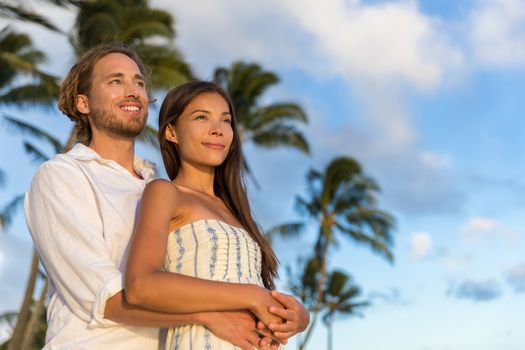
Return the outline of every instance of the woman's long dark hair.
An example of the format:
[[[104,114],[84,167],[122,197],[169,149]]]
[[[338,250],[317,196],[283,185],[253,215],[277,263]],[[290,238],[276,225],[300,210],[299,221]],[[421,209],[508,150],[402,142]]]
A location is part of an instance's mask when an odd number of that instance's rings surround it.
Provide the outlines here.
[[[229,153],[223,163],[215,168],[214,189],[215,195],[222,199],[227,207],[235,217],[247,230],[251,236],[259,245],[262,255],[262,271],[261,275],[265,288],[275,289],[274,279],[277,275],[277,269],[278,261],[271,246],[262,234],[252,215],[244,183],[243,168],[243,158],[240,139],[236,129],[236,123],[233,106],[229,97],[221,87],[213,82],[201,81],[194,81],[177,86],[166,95],[161,107],[159,117],[159,131],[158,135],[163,162],[168,175],[171,180],[175,179],[179,172],[181,164],[178,146],[173,142],[167,141],[165,137],[166,129],[170,125],[175,125],[186,106],[197,96],[204,93],[216,93],[221,95],[227,103],[232,117],[231,124],[233,131],[233,138]]]

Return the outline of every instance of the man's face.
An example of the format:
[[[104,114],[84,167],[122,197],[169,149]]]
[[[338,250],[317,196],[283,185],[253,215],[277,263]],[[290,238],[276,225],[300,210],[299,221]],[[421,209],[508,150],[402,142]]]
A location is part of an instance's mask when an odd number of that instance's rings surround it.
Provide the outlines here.
[[[77,100],[77,108],[83,113],[88,115],[94,136],[98,133],[103,133],[120,138],[132,139],[139,135],[146,124],[148,108],[148,99],[145,80],[135,62],[126,55],[118,53],[111,53],[99,59],[94,66],[91,87],[88,96],[84,96],[85,104],[80,107]],[[86,113],[80,109],[85,107]]]

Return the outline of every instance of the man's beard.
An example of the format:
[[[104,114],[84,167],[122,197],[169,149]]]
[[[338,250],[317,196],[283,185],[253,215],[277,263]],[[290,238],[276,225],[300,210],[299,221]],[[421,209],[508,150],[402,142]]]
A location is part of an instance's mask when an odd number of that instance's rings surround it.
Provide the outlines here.
[[[119,119],[115,113],[109,110],[101,108],[103,109],[92,109],[90,116],[90,120],[97,129],[105,131],[118,137],[131,139],[132,138],[136,138],[141,133],[145,126],[147,118],[147,112],[142,118],[132,118],[125,120]]]

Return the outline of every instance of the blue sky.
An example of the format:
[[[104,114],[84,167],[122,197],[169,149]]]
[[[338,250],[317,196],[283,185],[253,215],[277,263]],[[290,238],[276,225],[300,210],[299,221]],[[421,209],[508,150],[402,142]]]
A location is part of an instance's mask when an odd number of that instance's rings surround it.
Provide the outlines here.
[[[522,324],[525,311],[525,198],[524,108],[525,74],[525,2],[518,0],[432,0],[368,1],[350,0],[228,1],[196,0],[190,2],[158,0],[151,5],[171,11],[176,19],[177,45],[202,78],[210,78],[214,68],[240,59],[257,62],[281,76],[281,83],[264,96],[264,101],[291,100],[302,103],[311,121],[303,130],[312,145],[311,158],[290,150],[259,150],[248,144],[245,149],[262,189],[250,191],[257,216],[263,228],[300,218],[294,210],[294,197],[305,192],[305,174],[310,167],[321,169],[337,155],[353,155],[381,185],[380,206],[397,216],[393,265],[344,240],[332,254],[331,266],[349,271],[374,305],[364,311],[364,318],[339,319],[334,328],[334,349],[455,350],[519,350],[525,346]],[[27,272],[31,246],[21,214],[8,232],[0,236],[0,311],[17,308]],[[23,153],[20,136],[3,134],[0,143],[0,167],[8,172],[7,186],[0,190],[0,205],[27,187],[35,167]],[[65,38],[26,25],[18,27],[31,33],[37,46],[49,54],[48,70],[62,76],[74,58]],[[64,138],[70,126],[67,119],[52,109],[24,111],[25,118]],[[284,265],[290,263],[309,248],[316,228],[312,225],[301,238],[277,242],[276,250]],[[53,7],[42,8],[64,31],[72,27],[73,14]],[[326,333],[320,325],[308,348],[324,349]],[[138,146],[138,152],[160,163],[154,151]],[[152,109],[150,115],[153,122],[156,112]]]

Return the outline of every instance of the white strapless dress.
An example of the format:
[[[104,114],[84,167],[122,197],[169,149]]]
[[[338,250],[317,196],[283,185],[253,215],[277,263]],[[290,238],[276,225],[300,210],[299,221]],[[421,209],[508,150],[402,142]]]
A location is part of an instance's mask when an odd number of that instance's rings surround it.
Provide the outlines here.
[[[258,245],[245,230],[214,219],[205,219],[195,221],[174,231],[169,234],[166,257],[164,266],[166,271],[174,272],[204,279],[236,283],[256,284],[263,287],[261,276],[261,253]],[[179,327],[170,328],[167,333],[165,341],[167,350],[230,350],[239,348],[213,335],[206,327],[198,325],[188,325]]]

